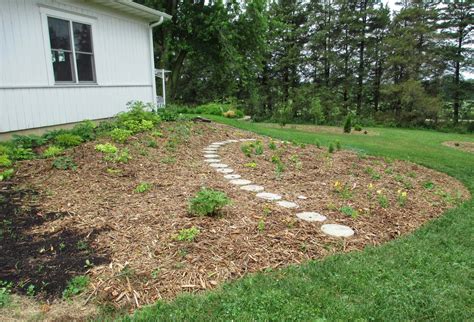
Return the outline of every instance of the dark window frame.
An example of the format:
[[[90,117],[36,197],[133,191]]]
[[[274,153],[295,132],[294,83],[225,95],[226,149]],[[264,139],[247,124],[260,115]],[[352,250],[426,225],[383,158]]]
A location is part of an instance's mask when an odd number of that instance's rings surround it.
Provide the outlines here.
[[[50,44],[51,63],[53,64],[53,51],[58,53],[63,52],[71,55],[71,67],[72,81],[57,81],[54,72],[54,65],[52,65],[53,69],[53,76],[55,85],[82,85],[86,84],[97,85],[96,67],[95,60],[95,55],[93,41],[93,31],[92,24],[71,19],[52,15],[46,15],[48,30],[48,36]],[[68,23],[69,33],[69,45],[70,49],[53,48],[51,44],[51,36],[49,32],[49,20],[50,18],[64,21]],[[74,23],[88,26],[90,33],[90,52],[76,50],[74,30]],[[91,66],[92,80],[79,80],[78,60],[78,55],[87,55],[91,57]]]

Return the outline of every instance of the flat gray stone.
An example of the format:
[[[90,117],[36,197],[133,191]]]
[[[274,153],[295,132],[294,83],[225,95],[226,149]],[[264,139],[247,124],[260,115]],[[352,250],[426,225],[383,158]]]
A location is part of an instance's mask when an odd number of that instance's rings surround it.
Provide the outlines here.
[[[321,222],[326,220],[327,218],[327,217],[316,212],[301,212],[296,214],[296,216],[300,219],[311,222]]]
[[[288,201],[284,201],[285,200],[281,201],[278,201],[277,204],[282,207],[287,208],[298,208],[298,205],[296,203]]]
[[[219,155],[215,154],[204,154],[204,158],[209,158],[211,159],[215,158],[219,158]]]
[[[234,172],[234,170],[230,168],[216,168],[216,171],[220,173],[227,174]]]
[[[280,195],[268,192],[261,192],[256,194],[256,196],[259,198],[271,201],[280,200],[282,197]]]
[[[209,164],[211,167],[218,168],[227,168],[228,166],[227,164],[219,163],[213,163]]]
[[[215,142],[210,145],[217,146],[221,146],[227,144],[224,142]]]
[[[225,177],[223,178],[230,180],[237,179],[241,178],[241,175],[235,174],[228,174],[223,176]]]
[[[204,162],[213,163],[219,163],[222,161],[219,159],[205,159]]]
[[[239,140],[232,139],[230,140],[225,141],[228,143],[237,143],[238,141]]]
[[[349,237],[354,235],[354,231],[349,227],[344,225],[336,224],[325,224],[321,226],[321,229],[325,234],[337,237]]]
[[[240,188],[240,189],[251,192],[260,192],[264,191],[264,187],[259,185],[251,184],[249,185],[245,185],[241,187]]]
[[[251,184],[251,181],[250,180],[242,179],[233,179],[235,180],[230,180],[229,182],[230,184],[239,185],[246,185]]]
[[[204,151],[202,152],[207,153],[217,153],[218,149],[211,148],[207,148],[202,150]]]

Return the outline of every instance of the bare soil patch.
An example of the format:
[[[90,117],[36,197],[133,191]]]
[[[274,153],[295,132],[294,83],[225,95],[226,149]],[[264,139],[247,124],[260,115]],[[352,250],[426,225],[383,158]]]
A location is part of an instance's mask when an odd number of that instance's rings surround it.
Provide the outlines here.
[[[469,142],[451,141],[447,141],[442,143],[445,146],[452,147],[450,148],[455,148],[459,150],[467,152],[474,153],[474,142]]]
[[[0,278],[18,282],[27,279],[36,284],[49,283],[42,292],[45,299],[57,298],[67,281],[74,274],[89,274],[92,283],[85,296],[98,302],[133,308],[162,299],[171,299],[181,292],[195,292],[212,288],[226,281],[246,274],[320,258],[338,252],[347,252],[382,243],[412,231],[427,221],[440,215],[448,208],[469,197],[469,193],[461,183],[448,176],[414,164],[358,155],[343,150],[332,154],[312,146],[303,147],[276,141],[277,151],[268,147],[270,139],[219,124],[165,123],[162,127],[163,137],[159,138],[144,134],[132,138],[127,146],[133,158],[128,164],[106,162],[93,146],[109,141],[104,139],[84,144],[68,152],[78,166],[76,171],[65,171],[52,168],[50,159],[20,162],[13,182],[2,187],[4,220],[12,218],[11,232],[22,237],[15,240],[10,235],[2,246]],[[231,184],[204,161],[203,149],[212,142],[240,138],[255,138],[263,142],[264,154],[247,157],[241,152],[241,143],[229,144],[219,149],[220,159],[244,178],[264,187],[266,191],[281,194],[285,200],[297,202],[300,209],[287,209],[255,197],[255,193],[247,192]],[[221,217],[190,217],[187,210],[188,202],[202,186],[227,192],[233,203],[223,209]],[[301,211],[317,211],[328,217],[327,223],[348,224],[357,234],[346,240],[330,237],[320,232],[321,223],[298,220],[295,214]],[[201,230],[194,242],[180,242],[173,239],[179,230],[194,226]],[[278,154],[286,170],[277,176],[272,156]],[[144,193],[134,192],[137,185],[144,182],[150,183],[153,189]],[[397,198],[402,191],[408,193],[405,205],[400,205]],[[86,240],[87,250],[76,247],[79,240]],[[358,213],[352,217],[346,214],[349,207]],[[387,200],[383,207],[379,200],[382,194]],[[43,265],[46,273],[37,273],[39,265]],[[151,139],[158,144],[149,148]],[[19,270],[14,265],[15,260],[20,263]],[[299,195],[307,196],[305,200],[298,199]],[[88,258],[90,265],[83,266]]]

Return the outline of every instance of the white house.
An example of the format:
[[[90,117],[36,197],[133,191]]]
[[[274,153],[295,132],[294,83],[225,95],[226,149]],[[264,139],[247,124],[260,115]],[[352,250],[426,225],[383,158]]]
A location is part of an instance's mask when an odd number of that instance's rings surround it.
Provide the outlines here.
[[[126,103],[132,100],[140,100],[146,102],[154,102],[156,95],[155,72],[153,56],[152,29],[171,16],[164,13],[133,2],[129,0],[0,0],[0,133],[76,122],[86,119],[98,119],[110,117],[125,109]]]

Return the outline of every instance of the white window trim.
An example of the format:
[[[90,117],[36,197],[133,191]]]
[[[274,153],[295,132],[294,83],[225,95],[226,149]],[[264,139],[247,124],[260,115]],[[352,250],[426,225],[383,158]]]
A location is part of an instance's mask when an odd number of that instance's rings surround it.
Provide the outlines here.
[[[45,58],[46,62],[49,86],[70,86],[72,87],[80,85],[99,85],[99,82],[97,72],[97,59],[95,43],[96,28],[97,18],[93,17],[87,17],[59,10],[44,7],[40,7],[41,20],[42,24],[44,49],[45,49]],[[87,24],[91,26],[93,57],[94,59],[93,70],[95,78],[95,82],[78,82],[78,75],[75,53],[74,40],[72,31],[71,30],[72,53],[73,51],[75,82],[55,82],[54,73],[51,57],[51,46],[49,34],[48,17],[50,17],[81,23]],[[70,23],[70,28],[72,28],[72,24]]]

